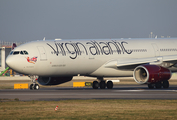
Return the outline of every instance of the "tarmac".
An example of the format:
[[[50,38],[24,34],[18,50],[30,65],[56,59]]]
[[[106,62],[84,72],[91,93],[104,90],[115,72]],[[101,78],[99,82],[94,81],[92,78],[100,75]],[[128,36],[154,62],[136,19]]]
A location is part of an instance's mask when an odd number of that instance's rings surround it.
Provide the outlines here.
[[[19,89],[13,89],[13,85],[16,83],[26,83],[31,84],[31,80],[28,77],[24,76],[26,77],[21,77],[20,79],[17,77],[13,79],[9,77],[3,78],[5,77],[0,77],[0,100],[9,99],[18,99],[22,101],[40,100],[44,100],[48,101],[51,100],[55,100],[76,99],[177,99],[177,81],[176,77],[172,77],[171,81],[170,79],[169,81],[170,85],[169,89],[148,89],[147,85],[140,85],[135,82],[132,77],[120,78],[108,78],[106,79],[116,80],[120,80],[120,82],[116,83],[114,83],[114,85],[113,89],[92,89],[92,87],[72,88],[73,82],[83,82],[83,81],[87,82],[91,82],[97,79],[96,78],[80,77],[76,77],[71,81],[60,85],[50,86],[40,86],[40,90]]]
[[[41,100],[48,101],[55,101],[71,99],[171,99],[177,99],[177,85],[173,85],[168,89],[149,89],[148,90],[147,85],[117,85],[112,89],[102,89],[82,88],[63,87],[43,88],[42,88],[38,90],[31,90],[27,89],[23,90],[16,90],[10,89],[4,90],[0,90],[0,98],[1,100],[14,99],[18,99],[21,101]]]
[[[29,85],[32,84],[31,79],[27,76],[18,76],[14,77],[0,77],[0,90],[2,86],[7,86],[13,88],[14,84],[21,83],[28,83]],[[55,86],[60,87],[71,87],[73,86],[73,82],[94,82],[92,81],[97,80],[96,78],[92,77],[78,76],[76,76],[70,81],[59,85],[55,85]],[[120,82],[113,83],[117,85],[118,84],[131,84],[136,85],[138,84],[134,81],[133,77],[115,77],[111,78],[104,78],[104,80],[119,80]],[[177,75],[175,74],[173,74],[173,75],[169,81],[170,84],[173,85],[177,85]],[[39,86],[42,87],[49,87],[49,88],[53,86]]]

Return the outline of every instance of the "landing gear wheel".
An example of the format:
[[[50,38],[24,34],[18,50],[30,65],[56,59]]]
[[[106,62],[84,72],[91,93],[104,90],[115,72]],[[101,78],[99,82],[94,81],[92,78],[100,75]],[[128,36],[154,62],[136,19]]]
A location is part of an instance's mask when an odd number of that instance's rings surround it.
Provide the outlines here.
[[[100,89],[105,89],[106,85],[105,81],[101,81],[100,84]]]
[[[107,87],[108,89],[112,89],[113,87],[113,82],[112,81],[108,81],[107,83]]]
[[[161,82],[157,82],[155,85],[156,89],[161,89],[162,85],[162,83]]]
[[[148,84],[148,88],[151,89],[155,88],[154,87],[154,85],[152,84]]]
[[[39,89],[39,85],[37,84],[31,84],[30,86],[30,90],[38,90]]]
[[[163,88],[169,88],[169,81],[163,81],[163,85],[162,83]]]
[[[34,75],[29,75],[30,79],[31,79],[33,84],[30,85],[30,90],[34,90],[34,89],[38,90],[39,89],[39,85],[37,84],[36,83],[37,78],[38,80],[38,76]]]
[[[34,88],[32,83],[30,86],[30,90],[32,90]]]
[[[99,86],[98,81],[94,81],[93,84],[92,88],[93,86],[93,89],[98,89]]]
[[[34,89],[38,90],[39,89],[39,85],[37,84],[35,84],[34,87]]]

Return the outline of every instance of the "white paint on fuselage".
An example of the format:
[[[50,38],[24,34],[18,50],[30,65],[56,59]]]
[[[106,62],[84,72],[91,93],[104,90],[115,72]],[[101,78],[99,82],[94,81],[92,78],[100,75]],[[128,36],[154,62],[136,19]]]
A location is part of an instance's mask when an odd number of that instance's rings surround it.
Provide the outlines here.
[[[121,70],[117,69],[115,63],[115,68],[107,68],[103,66],[110,61],[117,61],[117,65],[120,61],[135,59],[140,59],[145,58],[162,56],[171,55],[177,55],[177,45],[176,43],[177,39],[113,39],[101,40],[91,39],[89,40],[65,40],[57,41],[53,40],[37,41],[27,43],[17,47],[12,51],[20,51],[25,50],[30,54],[26,55],[17,54],[19,55],[9,55],[6,61],[9,66],[18,72],[26,74],[42,76],[74,76],[78,74],[88,76],[107,76],[111,77],[124,76],[132,76],[133,72],[132,70]],[[32,58],[34,57],[37,56],[37,60],[34,64],[27,61],[27,57]],[[159,51],[162,49],[169,49],[169,51]],[[154,45],[158,47],[154,49]],[[40,48],[45,48],[43,49]]]

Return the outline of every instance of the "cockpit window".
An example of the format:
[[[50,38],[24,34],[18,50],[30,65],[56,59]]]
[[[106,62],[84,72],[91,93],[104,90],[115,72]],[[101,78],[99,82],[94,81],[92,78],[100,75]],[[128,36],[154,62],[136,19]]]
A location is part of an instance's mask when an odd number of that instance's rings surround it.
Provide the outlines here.
[[[12,51],[11,50],[10,55],[12,55],[14,51]]]
[[[23,51],[24,53],[24,54],[28,55],[28,52],[27,51]]]
[[[24,54],[23,51],[19,51],[21,52],[19,53],[23,55]]]
[[[24,50],[25,51],[12,51],[11,50],[10,55],[14,54],[13,55],[21,54],[22,55],[28,55],[28,52]]]
[[[14,50],[13,55],[15,55],[19,54],[19,51],[15,51]]]

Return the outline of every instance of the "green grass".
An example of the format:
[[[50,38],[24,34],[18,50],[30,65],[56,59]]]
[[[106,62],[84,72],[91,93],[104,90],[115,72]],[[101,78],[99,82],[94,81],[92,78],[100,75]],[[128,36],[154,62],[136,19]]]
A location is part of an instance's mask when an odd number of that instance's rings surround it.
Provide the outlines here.
[[[11,119],[18,119],[31,120],[31,119],[35,120],[42,119],[40,120],[46,119],[50,119],[55,120],[59,119],[64,120],[118,120],[116,119],[123,120],[176,120],[177,118],[177,100],[93,100],[72,100],[50,101],[27,101],[29,102],[18,101],[18,97],[14,100],[0,100],[0,120]],[[58,110],[56,111],[54,110],[56,106],[58,106]]]

